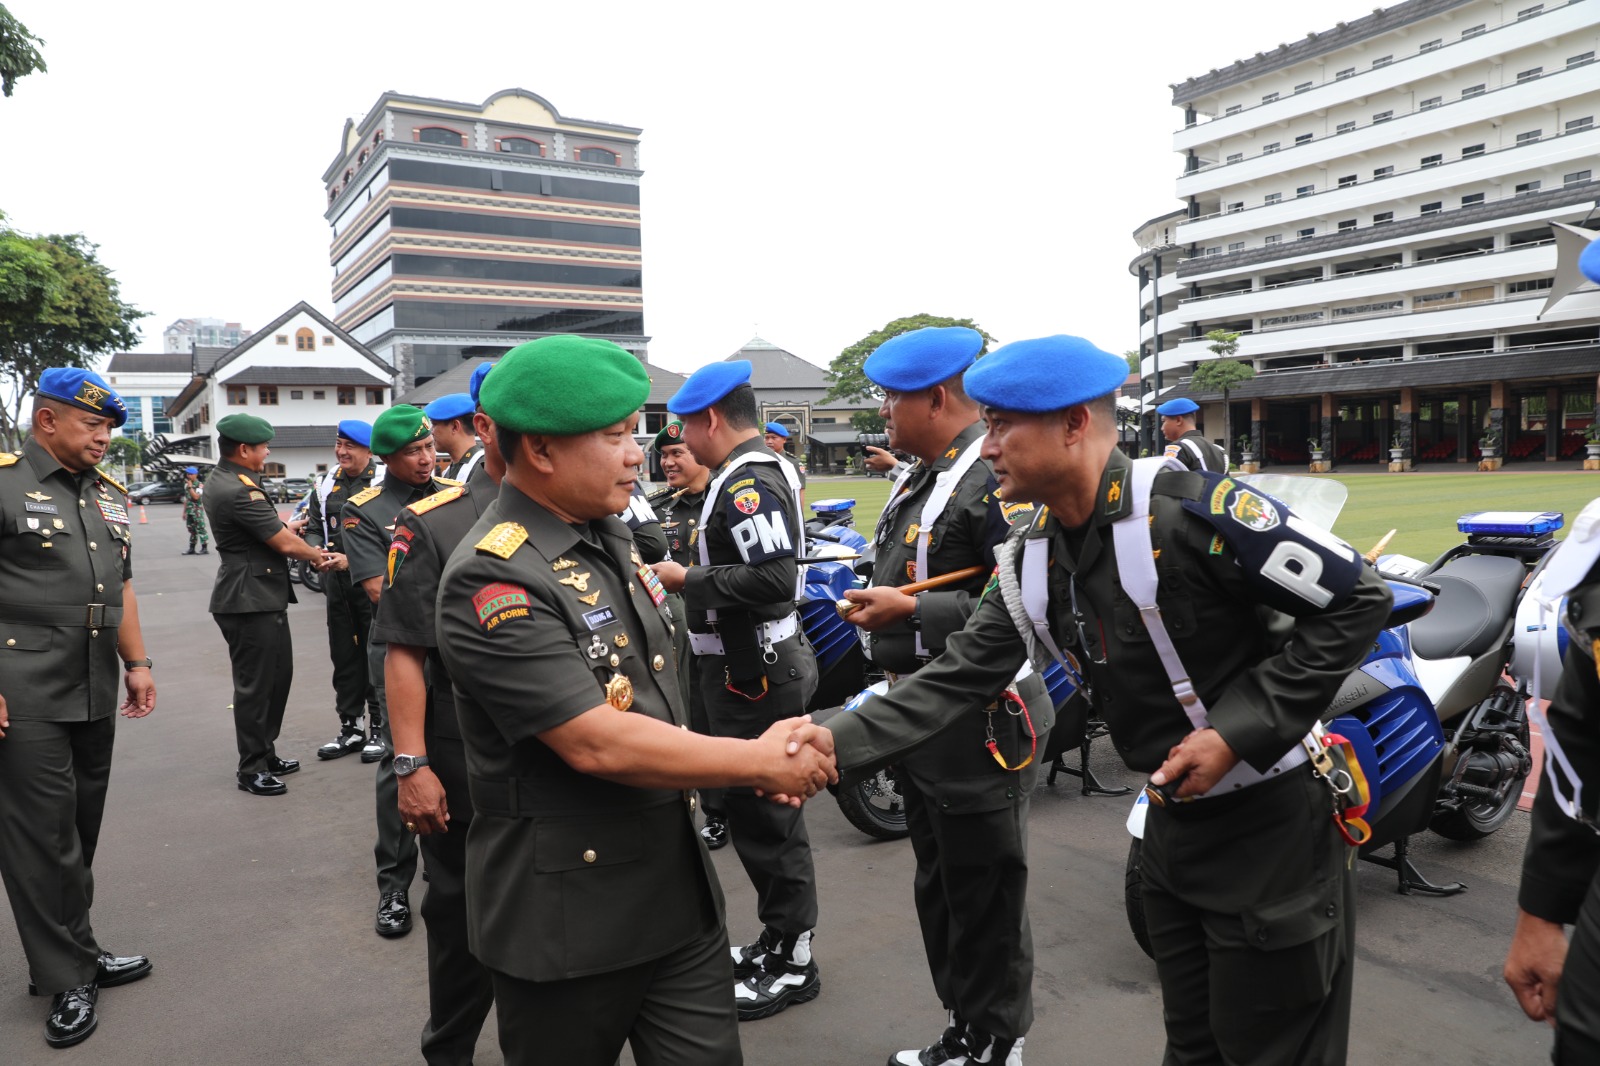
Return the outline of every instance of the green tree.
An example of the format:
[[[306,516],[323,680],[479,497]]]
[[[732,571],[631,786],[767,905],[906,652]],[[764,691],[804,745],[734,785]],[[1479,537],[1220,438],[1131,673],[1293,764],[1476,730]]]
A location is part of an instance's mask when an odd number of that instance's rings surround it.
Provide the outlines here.
[[[4,5],[0,3],[0,93],[7,97],[12,95],[15,83],[18,79],[36,72],[47,72],[47,66],[35,45],[44,45],[44,41],[33,35],[11,15]]]
[[[105,458],[107,463],[121,466],[126,471],[133,471],[142,465],[143,445],[138,438],[127,436],[113,437],[108,445]]]
[[[1230,389],[1255,376],[1255,369],[1251,364],[1230,359],[1237,351],[1240,334],[1216,328],[1205,335],[1211,343],[1207,346],[1218,358],[1197,365],[1191,379],[1191,385],[1196,391],[1219,392],[1223,394],[1225,425],[1224,440],[1232,440]]]
[[[852,412],[851,423],[858,433],[884,433],[886,426],[886,420],[876,411],[863,411]]]
[[[1142,359],[1141,352],[1137,349],[1125,351],[1124,355],[1127,362],[1130,373],[1139,373]]]
[[[831,361],[827,373],[832,383],[823,400],[850,402],[882,399],[882,391],[865,377],[862,367],[867,356],[886,341],[899,334],[927,327],[961,326],[976,330],[984,337],[984,346],[980,354],[986,353],[993,338],[971,320],[942,317],[921,313],[891,321],[883,327],[847,347]]]
[[[21,415],[35,390],[40,372],[52,366],[90,367],[98,356],[134,346],[138,338],[132,324],[148,314],[121,300],[118,283],[109,268],[98,260],[97,247],[80,234],[30,237],[8,228],[0,228],[0,389],[7,399],[0,407],[0,439],[9,449],[19,445]]]

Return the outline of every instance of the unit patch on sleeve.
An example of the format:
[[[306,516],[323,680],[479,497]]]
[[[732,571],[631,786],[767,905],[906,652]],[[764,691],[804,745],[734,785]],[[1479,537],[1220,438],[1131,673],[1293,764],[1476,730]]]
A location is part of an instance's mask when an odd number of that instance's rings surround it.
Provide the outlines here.
[[[530,616],[530,600],[526,589],[522,586],[510,583],[498,582],[483,587],[473,597],[472,601],[480,623],[486,631],[492,631],[502,623],[511,619]]]
[[[754,514],[760,505],[761,496],[755,489],[751,488],[740,492],[734,498],[734,505],[742,513],[747,515]]]

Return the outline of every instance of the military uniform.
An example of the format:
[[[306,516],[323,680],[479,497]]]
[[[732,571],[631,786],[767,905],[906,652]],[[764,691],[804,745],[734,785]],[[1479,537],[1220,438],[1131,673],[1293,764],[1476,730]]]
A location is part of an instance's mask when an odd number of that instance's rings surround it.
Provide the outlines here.
[[[363,716],[378,714],[376,695],[368,673],[367,648],[373,608],[365,592],[353,584],[348,571],[329,571],[323,575],[329,649],[332,662],[336,711],[346,733],[359,733]],[[315,486],[308,505],[305,538],[310,545],[336,553],[344,552],[340,515],[345,502],[370,486],[376,477],[376,464],[370,458],[363,472],[351,477],[338,467],[323,475]]]
[[[446,566],[438,603],[439,648],[454,680],[475,816],[466,851],[470,949],[493,973],[502,1049],[511,1065],[558,1062],[584,1066],[609,1066],[629,1039],[639,1060],[729,1066],[742,1062],[728,985],[731,979],[721,892],[683,792],[630,787],[578,773],[538,737],[603,703],[686,727],[686,714],[671,665],[672,647],[668,618],[652,597],[653,582],[623,522],[610,518],[574,526],[556,518],[508,482]]]
[[[1391,598],[1381,579],[1331,534],[1310,535],[1242,486],[1214,475],[1169,471],[1156,476],[1149,523],[1165,626],[1217,730],[1250,770],[1270,776],[1260,783],[1150,810],[1143,841],[1144,905],[1164,994],[1168,1063],[1343,1063],[1353,963],[1352,857],[1333,826],[1330,790],[1303,765],[1271,777],[1271,768],[1293,751],[1350,670],[1360,663],[1386,618]],[[1111,525],[1129,513],[1129,459],[1113,450],[1103,473],[1092,518],[1078,529],[1064,529],[1045,509],[1001,547],[998,574],[963,632],[950,636],[945,653],[903,685],[832,722],[841,773],[852,777],[900,757],[951,723],[972,712],[1032,654],[1038,666],[1046,660],[1030,617],[999,585],[1001,576],[1029,585],[1028,558],[1045,559],[1046,625],[1058,645],[1077,644],[1113,743],[1131,769],[1153,772],[1193,727],[1174,694],[1145,624],[1120,583]],[[1272,551],[1288,542],[1298,558],[1313,553],[1323,567],[1319,580],[1339,587],[1314,592],[1277,568]],[[1295,616],[1292,629],[1283,613],[1263,621],[1263,605]],[[967,375],[968,393],[988,404],[972,377]]]
[[[451,486],[434,477],[415,487],[390,476],[379,485],[373,485],[345,501],[341,514],[342,537],[352,586],[360,596],[367,596],[361,582],[387,574],[390,545],[397,516],[404,508]],[[408,892],[415,873],[417,858],[416,838],[405,831],[399,814],[392,746],[388,742],[384,688],[384,643],[368,637],[368,667],[378,706],[373,731],[384,742],[384,753],[378,761],[376,788],[377,839],[374,850],[380,896]]]
[[[636,483],[628,508],[617,516],[627,525],[646,563],[658,562],[668,557],[669,551],[667,540],[660,521],[647,497]]]
[[[898,774],[916,863],[914,898],[934,987],[957,1027],[1012,1040],[1025,1036],[1032,1022],[1033,949],[1026,905],[1027,878],[1026,822],[1041,760],[1054,712],[1040,675],[1031,671],[1016,686],[1028,709],[1027,716],[991,704],[983,713],[968,713],[905,758]],[[979,565],[984,573],[958,584],[918,594],[914,618],[866,635],[872,659],[892,677],[910,676],[943,651],[950,636],[963,628],[994,566],[994,547],[1006,538],[1012,516],[1026,524],[1033,512],[1031,504],[1002,505],[990,466],[976,457],[986,429],[979,421],[963,430],[931,466],[917,464],[898,485],[877,526],[873,585],[898,586]],[[930,529],[921,529],[927,503],[947,500]],[[1003,770],[985,745],[992,736],[1009,765],[1019,770]],[[919,537],[931,533],[926,550],[927,574],[918,567]]]
[[[1207,439],[1197,429],[1186,432],[1176,441],[1171,442],[1166,446],[1164,454],[1177,460],[1189,469],[1225,473],[1229,470],[1227,457],[1219,447]]]
[[[221,557],[209,609],[228,643],[234,687],[233,710],[241,774],[269,774],[293,678],[292,638],[285,608],[296,599],[289,578],[291,562],[264,543],[285,527],[257,480],[258,473],[223,458],[206,478],[204,504]]]
[[[195,554],[197,539],[200,547],[199,554],[207,554],[209,538],[202,501],[202,486],[198,480],[191,483],[186,479],[182,487],[184,495],[184,522],[189,535],[188,551],[184,554]]]
[[[498,485],[486,478],[486,488],[454,487],[414,503],[398,514],[389,551],[387,585],[376,609],[372,635],[375,644],[426,648],[427,698],[424,735],[428,764],[445,789],[450,831],[418,837],[429,885],[421,910],[427,929],[430,1015],[422,1037],[423,1058],[431,1064],[469,1063],[493,996],[489,973],[472,955],[468,945],[465,881],[467,835],[474,819],[468,787],[466,762],[450,676],[439,650],[435,620],[435,605],[445,562],[498,493]]]
[[[127,500],[123,487],[95,469],[78,474],[65,469],[31,437],[19,453],[0,455],[0,694],[5,697],[11,723],[0,743],[0,870],[32,978],[42,993],[53,994],[95,981],[100,949],[90,924],[95,882],[91,870],[106,799],[122,670],[117,644],[125,584],[132,576]]]
[[[444,477],[448,480],[467,483],[472,475],[480,468],[483,455],[483,446],[475,442],[462,457],[449,463],[444,472]]]

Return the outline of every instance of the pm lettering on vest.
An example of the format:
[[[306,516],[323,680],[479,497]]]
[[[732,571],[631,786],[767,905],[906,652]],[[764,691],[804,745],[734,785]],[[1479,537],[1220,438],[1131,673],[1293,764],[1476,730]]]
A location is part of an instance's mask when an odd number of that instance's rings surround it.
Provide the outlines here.
[[[792,539],[783,512],[776,510],[758,513],[732,526],[731,531],[737,547],[743,560],[747,563],[760,562],[772,558],[793,553]]]

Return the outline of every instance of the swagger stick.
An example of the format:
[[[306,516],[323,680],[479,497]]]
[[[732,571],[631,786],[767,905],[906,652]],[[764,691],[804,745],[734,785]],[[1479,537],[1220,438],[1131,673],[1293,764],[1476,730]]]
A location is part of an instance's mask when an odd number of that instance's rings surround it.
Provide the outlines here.
[[[966,568],[898,587],[897,591],[909,596],[921,592],[964,581],[987,573],[991,568],[980,565]],[[864,604],[841,600],[836,602],[836,609],[841,618],[847,618]]]

